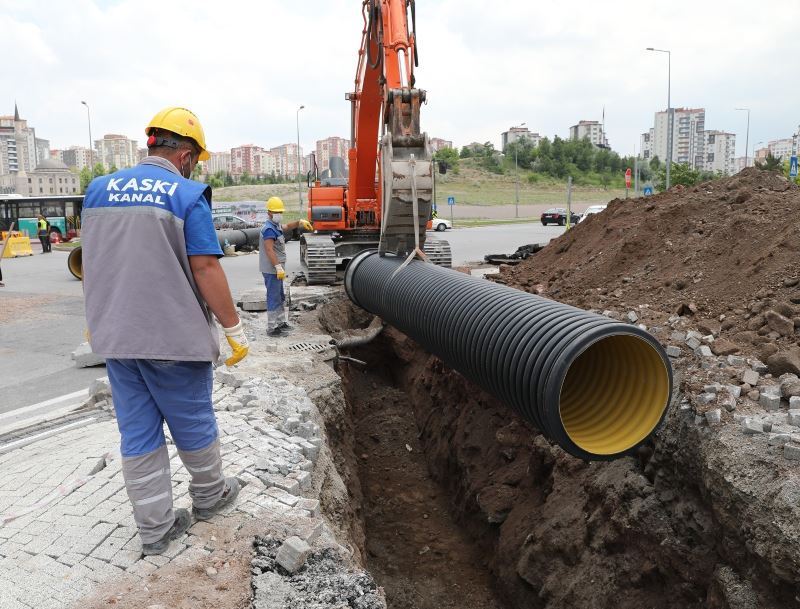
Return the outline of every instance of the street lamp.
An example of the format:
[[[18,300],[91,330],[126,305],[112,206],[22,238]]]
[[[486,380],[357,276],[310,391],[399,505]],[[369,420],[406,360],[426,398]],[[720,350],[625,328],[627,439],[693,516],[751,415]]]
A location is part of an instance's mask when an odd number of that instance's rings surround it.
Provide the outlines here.
[[[90,109],[88,103],[85,101],[81,101],[81,104],[85,105],[87,110],[87,115],[89,138],[89,147],[90,163],[90,167],[91,177],[94,177],[93,149],[92,144],[91,125],[90,114]]]
[[[668,103],[667,107],[668,121],[668,140],[666,166],[666,180],[665,189],[668,190],[670,186],[670,180],[673,146],[673,139],[674,123],[671,105],[671,51],[649,47],[645,50],[656,52],[666,53],[668,56]]]
[[[304,109],[304,105],[300,105],[296,112],[297,140],[297,171],[298,193],[300,211],[302,212],[303,207],[301,187],[300,178],[301,169],[300,160],[300,150],[299,127],[299,114],[300,110]]]
[[[515,188],[515,218],[519,218],[519,186],[518,163],[518,147],[517,143],[519,139],[519,135],[515,140],[515,146],[514,150],[515,154],[515,177],[516,181]],[[516,128],[521,128],[525,126],[527,122],[524,122]]]
[[[735,110],[740,111],[747,111],[747,126],[746,135],[745,158],[745,168],[749,167],[749,156],[748,158],[749,150],[749,135],[750,113],[750,108],[735,108]]]

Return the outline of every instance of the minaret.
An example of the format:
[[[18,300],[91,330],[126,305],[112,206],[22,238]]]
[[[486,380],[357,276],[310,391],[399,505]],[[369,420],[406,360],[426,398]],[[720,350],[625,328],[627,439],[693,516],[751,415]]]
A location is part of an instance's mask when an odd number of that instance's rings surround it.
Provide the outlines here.
[[[20,118],[16,101],[15,102],[15,107],[14,120],[16,121],[20,121]]]

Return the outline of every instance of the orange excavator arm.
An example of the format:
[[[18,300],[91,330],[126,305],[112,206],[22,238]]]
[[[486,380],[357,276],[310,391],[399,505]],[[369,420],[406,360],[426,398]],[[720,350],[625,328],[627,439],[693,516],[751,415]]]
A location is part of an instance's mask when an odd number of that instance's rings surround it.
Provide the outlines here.
[[[355,91],[347,96],[352,105],[352,146],[349,152],[348,217],[351,226],[358,226],[358,212],[375,211],[374,218],[381,218],[382,233],[392,234],[399,226],[399,241],[388,247],[393,251],[407,252],[413,250],[413,226],[396,215],[406,216],[413,212],[402,207],[412,196],[409,180],[413,180],[417,203],[423,203],[417,210],[423,224],[421,238],[424,243],[424,226],[430,214],[432,183],[429,146],[425,135],[420,133],[420,106],[425,100],[425,91],[415,88],[414,68],[417,64],[414,0],[362,0],[362,13],[364,24],[355,80]],[[394,185],[379,177],[391,171],[397,178]],[[403,167],[412,157],[414,161],[411,178]],[[388,215],[384,215],[386,205],[396,208]],[[398,200],[396,205],[391,204],[392,197]]]

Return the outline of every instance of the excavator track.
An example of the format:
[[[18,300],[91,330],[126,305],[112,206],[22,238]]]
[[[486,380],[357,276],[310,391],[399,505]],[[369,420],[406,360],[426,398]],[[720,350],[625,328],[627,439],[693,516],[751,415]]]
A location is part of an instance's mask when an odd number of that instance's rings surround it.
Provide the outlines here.
[[[431,263],[448,268],[452,268],[452,257],[450,245],[448,241],[434,238],[427,238],[422,249]]]
[[[336,249],[333,240],[326,236],[320,235],[304,234],[301,239],[301,259],[305,268],[306,280],[309,285],[318,284],[330,285],[336,282]]]

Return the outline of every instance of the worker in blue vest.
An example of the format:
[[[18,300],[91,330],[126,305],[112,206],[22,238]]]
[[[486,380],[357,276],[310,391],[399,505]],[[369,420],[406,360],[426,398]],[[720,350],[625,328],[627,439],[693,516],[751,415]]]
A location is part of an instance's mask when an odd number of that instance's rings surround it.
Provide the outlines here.
[[[272,196],[266,203],[268,218],[261,230],[259,242],[259,267],[264,279],[266,290],[267,320],[267,335],[276,337],[290,330],[285,304],[285,294],[283,282],[286,276],[285,270],[283,266],[286,262],[285,241],[284,231],[300,228],[306,231],[313,231],[313,226],[305,218],[282,225],[282,215],[285,211],[284,203],[278,196]]]
[[[216,317],[232,351],[225,365],[232,366],[248,354],[248,343],[231,297],[227,280],[218,259],[222,255],[211,216],[211,189],[190,177],[198,161],[209,159],[202,127],[196,115],[184,108],[170,107],[158,112],[146,128],[148,155],[137,166],[94,179],[87,189],[82,214],[82,243],[85,308],[92,351],[105,357],[121,439],[122,471],[145,555],[160,554],[192,524],[188,509],[173,509],[170,461],[163,426],[166,421],[179,456],[191,476],[189,490],[195,519],[207,520],[235,499],[241,487],[237,478],[223,476],[217,424],[212,405],[213,364],[220,354]]]

